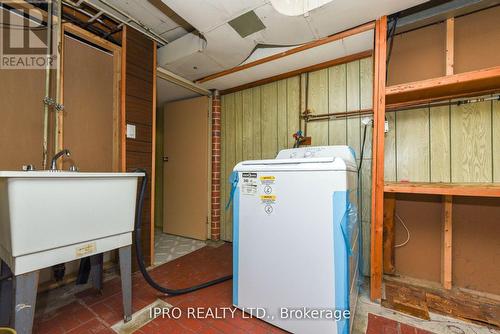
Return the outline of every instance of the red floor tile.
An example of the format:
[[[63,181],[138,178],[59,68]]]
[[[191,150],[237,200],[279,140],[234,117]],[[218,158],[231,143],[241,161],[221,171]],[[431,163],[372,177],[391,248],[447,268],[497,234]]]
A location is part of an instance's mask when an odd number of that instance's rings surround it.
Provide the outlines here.
[[[369,313],[368,316],[368,324],[366,334],[433,334],[433,333],[423,330],[414,327],[406,324],[403,324],[399,322]]]
[[[103,334],[114,333],[109,327],[122,320],[123,314],[120,279],[116,278],[104,284],[102,295],[91,289],[76,294],[77,301],[53,312],[48,315],[36,316],[34,330],[35,334]],[[228,244],[216,248],[206,247],[168,263],[151,270],[151,274],[158,283],[174,288],[181,288],[190,286],[230,274],[232,270],[232,247]],[[241,311],[236,311],[235,318],[217,319],[190,319],[184,317],[177,320],[158,318],[145,325],[135,333],[143,334],[186,333],[216,334],[227,333],[285,333],[279,329],[257,319],[243,319]],[[177,296],[166,296],[151,288],[138,272],[133,277],[133,310],[136,311],[160,298],[173,306],[182,308],[202,306],[207,307],[232,307],[232,285],[230,281],[188,294]]]

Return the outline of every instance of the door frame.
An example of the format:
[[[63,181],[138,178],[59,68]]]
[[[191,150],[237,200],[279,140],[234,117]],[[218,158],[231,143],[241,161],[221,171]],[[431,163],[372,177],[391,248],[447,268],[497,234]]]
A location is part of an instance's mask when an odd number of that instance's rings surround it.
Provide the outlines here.
[[[207,205],[208,209],[207,216],[207,239],[210,239],[211,235],[211,193],[212,181],[211,177],[212,169],[212,137],[211,133],[212,129],[212,101],[211,97],[213,92],[193,82],[183,78],[159,66],[156,67],[155,92],[155,97],[157,92],[156,83],[157,79],[162,79],[181,87],[185,88],[202,96],[208,96],[207,118],[208,116],[207,127],[207,165]],[[162,168],[161,172],[157,170],[156,177],[156,181],[162,192],[162,196],[156,196],[152,202],[156,211],[163,204],[164,191],[163,180],[159,180],[158,177],[163,174],[163,165],[164,151],[158,152],[155,151],[154,165],[158,164]],[[156,220],[159,220],[163,227],[163,219],[164,209],[162,213],[159,217],[153,216],[155,221],[154,220],[153,229],[156,225]],[[159,128],[164,126],[163,122],[157,122],[154,127],[154,131],[153,132],[155,137]],[[166,103],[156,108],[155,113],[158,112],[164,113]],[[154,244],[152,246],[154,249]]]

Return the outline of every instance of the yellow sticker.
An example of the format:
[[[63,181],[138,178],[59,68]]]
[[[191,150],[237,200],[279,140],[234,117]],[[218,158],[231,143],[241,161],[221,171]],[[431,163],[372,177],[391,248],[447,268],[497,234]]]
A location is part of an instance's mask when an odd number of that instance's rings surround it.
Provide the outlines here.
[[[275,176],[262,176],[261,175],[260,180],[275,180]]]
[[[96,244],[95,242],[91,242],[93,243],[86,244],[76,248],[76,256],[79,257],[94,253],[96,252]]]
[[[276,199],[276,195],[261,195],[260,197],[262,201],[275,201]]]

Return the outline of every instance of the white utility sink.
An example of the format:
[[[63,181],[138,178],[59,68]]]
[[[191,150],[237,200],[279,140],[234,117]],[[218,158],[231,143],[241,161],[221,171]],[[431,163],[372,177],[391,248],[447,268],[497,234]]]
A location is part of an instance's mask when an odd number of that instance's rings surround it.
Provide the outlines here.
[[[95,173],[52,171],[0,171],[0,257],[10,268],[14,275],[19,275],[91,255],[123,247],[131,244],[135,213],[138,177],[143,177],[144,173]]]

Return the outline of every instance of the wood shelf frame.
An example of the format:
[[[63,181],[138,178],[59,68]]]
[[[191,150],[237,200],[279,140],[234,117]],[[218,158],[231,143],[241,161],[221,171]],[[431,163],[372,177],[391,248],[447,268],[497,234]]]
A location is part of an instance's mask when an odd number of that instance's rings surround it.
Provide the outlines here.
[[[387,108],[390,109],[416,104],[426,103],[434,101],[443,100],[474,95],[495,93],[500,91],[500,66],[457,74],[408,83],[390,86],[386,87],[386,96]]]
[[[425,194],[432,195],[459,196],[490,197],[500,197],[500,183],[437,183],[403,182],[385,182],[384,187],[384,192],[389,193]]]
[[[463,97],[478,96],[500,92],[500,66],[482,69],[458,74],[454,74],[454,18],[446,19],[446,43],[445,50],[446,76],[390,86],[386,87],[385,77],[387,49],[386,33],[388,20],[384,17],[376,21],[375,32],[373,104],[374,124],[372,143],[373,150],[372,165],[372,181],[370,277],[370,299],[379,301],[382,297],[382,289],[383,273],[390,275],[395,274],[394,251],[394,222],[396,193],[438,195],[442,196],[442,278],[441,287],[448,291],[452,291],[452,240],[453,216],[452,208],[454,196],[500,197],[500,183],[426,183],[404,182],[384,182],[384,123],[386,110],[396,110],[400,108]]]

